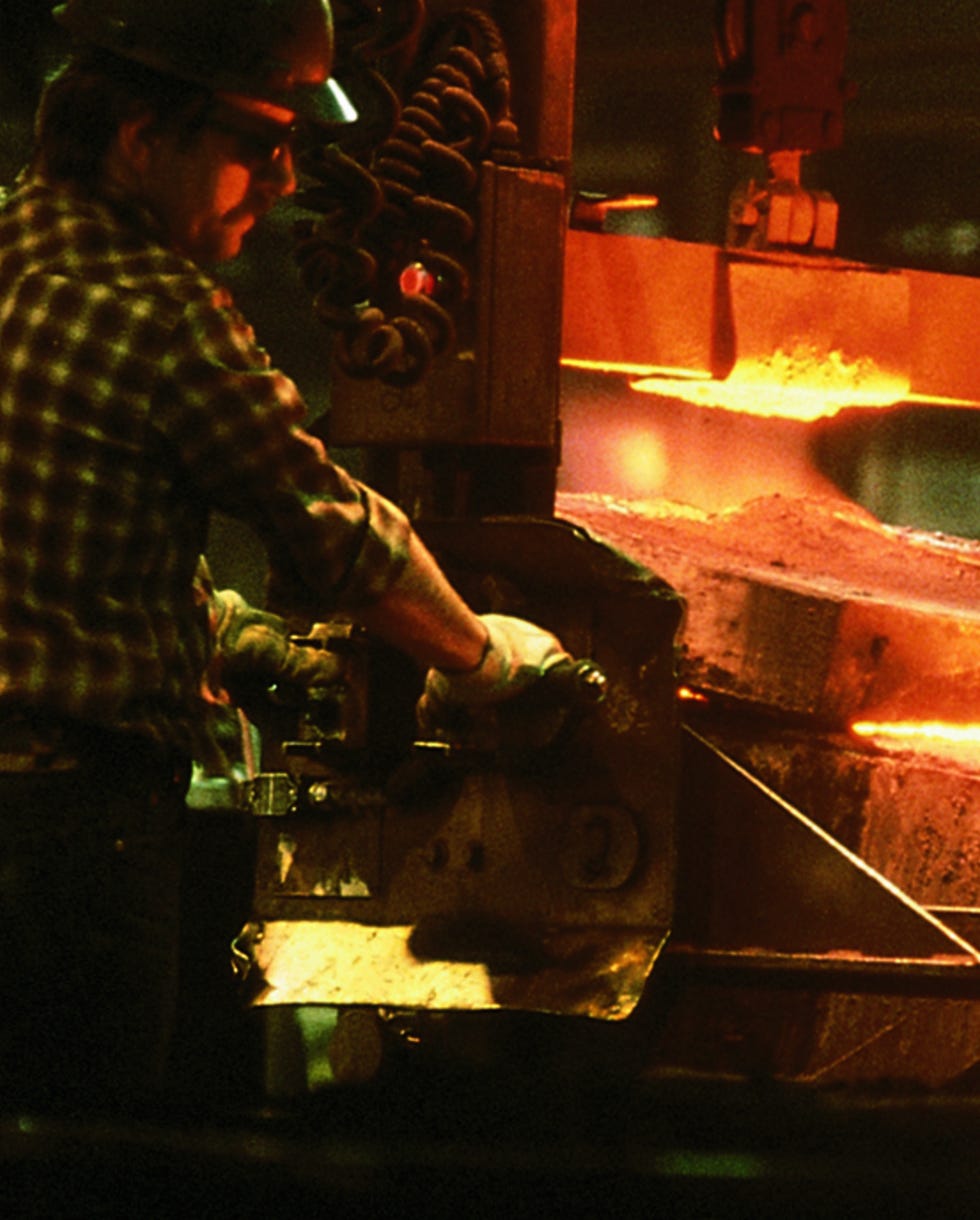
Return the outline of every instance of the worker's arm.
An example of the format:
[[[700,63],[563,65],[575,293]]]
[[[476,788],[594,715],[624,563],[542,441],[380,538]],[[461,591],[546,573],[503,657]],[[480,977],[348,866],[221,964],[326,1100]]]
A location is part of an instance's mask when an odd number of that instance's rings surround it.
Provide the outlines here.
[[[226,304],[209,302],[190,306],[173,336],[154,402],[154,420],[178,454],[189,481],[208,503],[248,523],[265,543],[279,584],[313,607],[350,614],[370,632],[406,653],[428,670],[445,701],[488,702],[514,694],[566,653],[553,635],[532,627],[512,632],[502,623],[476,615],[453,589],[399,507],[356,480],[330,460],[321,442],[300,429],[305,407],[297,388],[270,364],[241,317]]]
[[[415,533],[410,536],[408,561],[400,576],[378,600],[357,616],[368,630],[410,655],[428,669],[424,699],[431,706],[438,703],[486,704],[505,699],[520,692],[568,656],[558,639],[550,633],[519,618],[494,614],[476,615],[454,589]]]
[[[488,642],[488,629],[453,588],[417,535],[412,532],[407,539],[408,558],[400,574],[377,601],[359,610],[356,617],[371,632],[415,659],[422,667],[455,670],[470,670],[479,666]]]
[[[397,578],[378,599],[354,615],[368,631],[409,655],[427,670],[425,696],[429,703],[485,704],[507,698],[525,688],[568,655],[552,634],[524,620],[502,615],[477,615],[460,597],[416,534],[409,532],[406,563]],[[228,692],[236,703],[248,692],[278,681],[304,686],[335,677],[337,662],[333,655],[291,644],[287,622],[278,616],[253,608],[233,590],[215,590],[203,566],[202,586],[207,592],[215,657],[208,675],[214,692]]]

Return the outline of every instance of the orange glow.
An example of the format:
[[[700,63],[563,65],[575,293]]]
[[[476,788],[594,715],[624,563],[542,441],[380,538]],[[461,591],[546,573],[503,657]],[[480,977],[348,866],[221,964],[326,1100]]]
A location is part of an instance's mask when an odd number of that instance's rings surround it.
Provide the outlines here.
[[[696,691],[686,686],[680,686],[677,691],[678,700],[692,702],[705,703],[709,702],[708,696],[701,692]]]
[[[776,351],[766,358],[740,359],[726,379],[700,379],[647,376],[630,383],[633,390],[681,399],[704,407],[718,407],[758,416],[794,419],[803,422],[832,417],[846,407],[890,407],[904,400],[908,386],[883,373],[871,360],[846,361],[838,352],[822,353],[799,346],[790,352]]]
[[[622,197],[602,200],[598,206],[605,212],[614,211],[631,211],[639,209],[652,208],[659,206],[659,197],[652,195],[628,195]]]
[[[563,356],[560,363],[566,368],[609,374],[618,374],[643,378],[653,378],[658,377],[684,379],[687,371],[679,367],[653,367],[647,364],[598,360]]]
[[[938,721],[907,721],[889,722],[859,721],[852,724],[851,731],[859,737],[899,739],[914,742],[918,741],[944,743],[956,745],[967,744],[980,744],[980,723],[954,723]]]
[[[687,402],[697,406],[719,408],[760,417],[790,419],[806,423],[829,417],[848,407],[879,408],[894,406],[909,399],[906,385],[885,374],[871,361],[849,363],[834,352],[829,359],[798,349],[790,354],[778,350],[768,359],[740,360],[727,378],[698,377],[684,369],[567,357],[561,363],[567,368],[627,376],[632,390]]]
[[[943,757],[973,767],[980,758],[980,722],[914,721],[855,721],[850,727],[853,735],[872,742],[881,749],[912,750]]]
[[[798,420],[754,417],[734,411],[708,411],[680,399],[657,400],[631,391],[625,378],[599,376],[565,368],[562,385],[562,461],[557,475],[560,492],[610,496],[650,505],[663,500],[695,511],[720,512],[737,507],[762,493],[841,499],[841,492],[818,471],[811,456],[808,425]]]
[[[625,380],[618,378],[603,379],[582,398],[567,383],[563,404],[563,439],[560,478],[565,489],[594,490],[639,499],[657,498],[663,494],[671,463],[663,429],[638,397],[629,393]]]
[[[614,197],[591,197],[587,195],[579,195],[574,201],[572,213],[572,224],[587,227],[604,224],[611,213],[621,213],[628,214],[652,210],[659,206],[659,197],[652,195],[629,195]]]
[[[651,433],[625,433],[616,439],[613,448],[621,479],[626,486],[645,490],[662,487],[668,471],[668,461],[664,446],[657,436]]]

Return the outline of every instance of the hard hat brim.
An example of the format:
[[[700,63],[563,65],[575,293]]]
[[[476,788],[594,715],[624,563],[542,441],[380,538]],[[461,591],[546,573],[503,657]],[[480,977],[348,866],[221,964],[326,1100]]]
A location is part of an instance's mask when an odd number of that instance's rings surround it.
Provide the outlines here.
[[[345,125],[357,122],[358,112],[348,96],[335,78],[331,77],[321,85],[296,87],[289,95],[283,97],[283,104],[294,111],[302,118],[316,123],[333,126]]]

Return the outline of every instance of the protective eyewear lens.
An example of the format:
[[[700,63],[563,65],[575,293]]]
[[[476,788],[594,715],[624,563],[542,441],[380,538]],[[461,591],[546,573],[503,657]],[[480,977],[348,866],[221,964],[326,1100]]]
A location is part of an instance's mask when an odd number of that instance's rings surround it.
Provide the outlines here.
[[[291,150],[299,129],[299,123],[286,124],[227,105],[222,105],[215,108],[207,118],[206,126],[233,138],[235,160],[249,168],[253,168],[278,160],[287,149]]]

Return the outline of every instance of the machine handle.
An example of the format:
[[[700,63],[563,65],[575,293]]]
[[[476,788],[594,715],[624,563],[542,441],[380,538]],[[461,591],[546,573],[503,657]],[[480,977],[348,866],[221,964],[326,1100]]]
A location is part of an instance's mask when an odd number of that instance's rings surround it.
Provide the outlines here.
[[[535,754],[552,746],[565,735],[569,726],[596,709],[607,696],[608,680],[603,670],[591,659],[569,660],[557,663],[528,688],[500,702],[475,707],[457,706],[447,707],[444,721],[425,739],[414,742],[416,754],[465,766],[490,761],[507,764],[531,762]]]
[[[559,662],[542,677],[541,683],[547,691],[566,701],[570,705],[585,708],[597,706],[605,699],[608,687],[608,679],[605,673],[593,660],[584,658]]]

